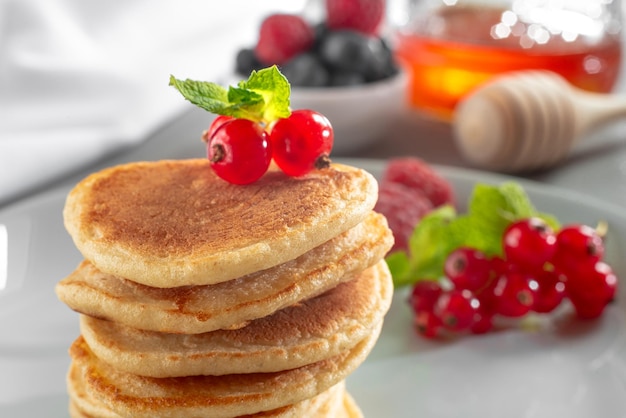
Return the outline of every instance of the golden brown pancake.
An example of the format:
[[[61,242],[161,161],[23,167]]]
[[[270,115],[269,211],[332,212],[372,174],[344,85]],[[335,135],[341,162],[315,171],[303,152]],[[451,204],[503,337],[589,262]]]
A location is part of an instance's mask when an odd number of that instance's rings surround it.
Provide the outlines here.
[[[253,321],[245,327],[234,330],[221,330],[196,335],[173,334],[139,330],[110,321],[81,316],[81,333],[95,355],[115,368],[134,374],[156,377],[171,377],[193,375],[221,375],[226,374],[272,372],[296,368],[331,357],[351,348],[361,341],[380,325],[391,303],[393,286],[387,264],[381,260],[377,265],[363,272],[355,279],[342,284],[319,296],[298,303],[268,316]]]
[[[72,309],[90,316],[110,320],[136,328],[163,332],[192,334],[236,327],[251,320],[269,315],[278,310],[300,301],[322,293],[369,267],[382,258],[392,245],[393,237],[383,216],[371,211],[365,221],[299,257],[278,266],[237,279],[212,285],[171,288],[153,288],[98,271],[90,262],[84,262],[68,277],[59,282],[56,289],[58,297]]]
[[[84,391],[106,407],[119,415],[137,418],[164,416],[175,418],[201,417],[205,418],[232,417],[276,409],[314,397],[342,381],[362,363],[373,347],[380,333],[380,327],[352,349],[325,360],[295,369],[272,373],[237,374],[221,376],[196,376],[172,378],[155,378],[138,376],[117,370],[97,358],[81,336],[70,347],[72,362],[70,368],[77,368]]]
[[[361,222],[373,208],[377,197],[377,183],[373,176],[361,169],[335,164],[328,169],[316,170],[303,177],[289,177],[273,166],[258,182],[244,186],[229,184],[214,174],[206,159],[130,163],[109,168],[89,176],[77,184],[67,197],[64,213],[65,226],[79,251],[101,271],[154,287],[170,287],[213,284],[236,278],[292,260]]]
[[[329,418],[347,417],[352,415],[346,415],[346,399],[351,396],[345,391],[345,382],[342,381],[314,397],[276,409],[241,416],[237,418],[301,418],[306,417]],[[99,401],[84,390],[84,383],[79,369],[71,365],[67,377],[67,384],[70,397],[69,409],[71,418],[123,418],[122,416],[109,410]]]

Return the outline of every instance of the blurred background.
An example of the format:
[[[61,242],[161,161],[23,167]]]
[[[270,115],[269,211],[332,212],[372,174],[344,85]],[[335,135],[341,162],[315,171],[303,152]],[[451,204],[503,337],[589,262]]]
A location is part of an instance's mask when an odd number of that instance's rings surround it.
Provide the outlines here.
[[[182,78],[216,81],[234,70],[234,54],[237,47],[255,38],[261,17],[274,11],[296,12],[302,9],[303,1],[274,0],[270,1],[232,0],[225,2],[186,0],[178,2],[163,0],[114,0],[105,2],[73,0],[0,0],[0,205],[47,181],[88,165],[119,150],[142,143],[159,128],[190,107],[168,84],[170,73]]]
[[[0,205],[5,205],[81,170],[91,170],[106,159],[126,153],[124,158],[147,159],[205,156],[199,137],[214,117],[188,103],[168,84],[169,76],[227,83],[246,77],[237,68],[260,63],[239,61],[242,50],[256,51],[263,20],[274,13],[298,15],[309,24],[316,37],[314,46],[324,65],[333,67],[326,79],[336,84],[323,86],[299,78],[305,73],[319,74],[319,64],[310,58],[277,63],[292,82],[293,107],[317,107],[336,125],[335,157],[386,158],[398,155],[416,155],[432,163],[479,168],[462,153],[454,140],[454,110],[459,100],[497,74],[529,68],[547,68],[564,76],[570,83],[586,90],[603,93],[622,91],[622,12],[619,0],[403,0],[338,2],[345,8],[355,4],[385,5],[382,20],[370,28],[352,28],[350,22],[335,22],[329,31],[325,0],[231,0],[227,2],[144,0],[115,0],[104,2],[69,0],[0,0]],[[593,131],[557,165],[514,174],[565,185],[584,171],[569,172],[574,164],[584,164],[586,156],[621,151],[623,126],[620,121]],[[375,61],[376,76],[354,74],[344,67],[355,61],[359,69],[364,47],[392,60],[397,72]],[[345,30],[356,31],[370,40],[354,46]],[[610,160],[616,175],[622,176],[624,164]],[[347,58],[347,63],[335,63],[331,55]]]

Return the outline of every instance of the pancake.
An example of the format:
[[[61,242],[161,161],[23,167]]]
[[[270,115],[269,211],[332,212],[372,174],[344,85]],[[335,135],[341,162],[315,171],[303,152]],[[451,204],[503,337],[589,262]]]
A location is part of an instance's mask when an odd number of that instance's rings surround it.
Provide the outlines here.
[[[255,320],[245,327],[234,330],[223,330],[193,335],[173,334],[139,330],[110,321],[101,320],[82,315],[80,319],[81,334],[95,355],[115,368],[134,374],[155,377],[171,377],[193,375],[221,375],[226,374],[272,372],[296,368],[333,356],[353,347],[380,325],[391,304],[393,285],[386,261],[380,261],[377,265],[365,271],[355,279],[342,284],[319,296],[296,304],[266,317]]]
[[[207,159],[167,160],[153,162],[135,162],[109,168],[93,174],[78,183],[68,194],[63,214],[66,228],[79,251],[101,271],[153,287],[171,287],[214,284],[236,278],[281,264],[298,257],[361,222],[373,208],[377,197],[377,183],[372,175],[361,169],[337,164],[301,177],[288,177],[274,166],[257,182],[244,186],[229,184],[214,174]]]
[[[135,328],[162,332],[192,334],[237,327],[251,320],[265,316],[302,300],[318,295],[353,277],[382,258],[392,245],[393,237],[383,216],[371,211],[363,222],[301,256],[296,259],[272,268],[236,279],[213,285],[172,288],[153,288],[98,271],[90,262],[84,262],[69,276],[58,283],[56,289],[58,298],[76,311],[94,317],[118,322]]]
[[[342,381],[362,363],[373,347],[380,333],[380,327],[352,349],[325,360],[295,369],[272,373],[239,374],[220,376],[198,376],[171,378],[154,378],[138,376],[117,370],[97,358],[81,336],[70,347],[72,362],[71,368],[77,368],[84,391],[107,408],[122,416],[141,418],[164,416],[175,418],[201,417],[205,418],[232,417],[276,409],[314,397]]]
[[[327,390],[314,397],[286,406],[269,411],[265,411],[238,417],[239,418],[300,418],[304,417],[333,418],[344,416],[346,411],[345,402],[349,396],[345,390],[345,382],[341,381]],[[72,365],[67,376],[67,384],[70,397],[69,410],[71,418],[123,418],[122,416],[109,410],[100,402],[85,391],[80,370]]]
[[[355,401],[350,394],[346,391],[343,398],[343,408],[340,408],[340,411],[336,418],[363,418],[363,414]]]

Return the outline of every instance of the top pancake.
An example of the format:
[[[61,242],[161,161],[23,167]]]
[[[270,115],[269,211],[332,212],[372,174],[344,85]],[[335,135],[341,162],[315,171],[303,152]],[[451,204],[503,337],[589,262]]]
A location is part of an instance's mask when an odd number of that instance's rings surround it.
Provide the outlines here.
[[[101,271],[154,287],[168,287],[215,284],[274,266],[293,259],[361,222],[373,207],[377,197],[377,184],[373,176],[363,170],[338,164],[297,178],[286,176],[273,166],[259,181],[246,186],[232,185],[217,177],[206,159],[166,160],[154,162],[136,162],[109,168],[89,176],[76,185],[67,197],[64,213],[65,225],[79,251]]]

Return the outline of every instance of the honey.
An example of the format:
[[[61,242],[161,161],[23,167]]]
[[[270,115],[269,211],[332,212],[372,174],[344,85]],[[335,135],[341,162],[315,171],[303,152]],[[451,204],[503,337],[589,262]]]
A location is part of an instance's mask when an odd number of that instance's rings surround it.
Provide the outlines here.
[[[411,82],[409,97],[413,106],[444,119],[450,119],[455,106],[466,94],[495,75],[510,71],[529,69],[548,69],[560,74],[574,85],[583,89],[596,92],[609,92],[615,85],[619,74],[621,58],[621,42],[619,33],[613,34],[605,33],[592,41],[586,36],[537,32],[538,28],[515,20],[514,16],[507,16],[507,10],[472,6],[458,7],[443,7],[424,20],[419,30],[399,31],[395,39],[396,58],[409,70]]]

